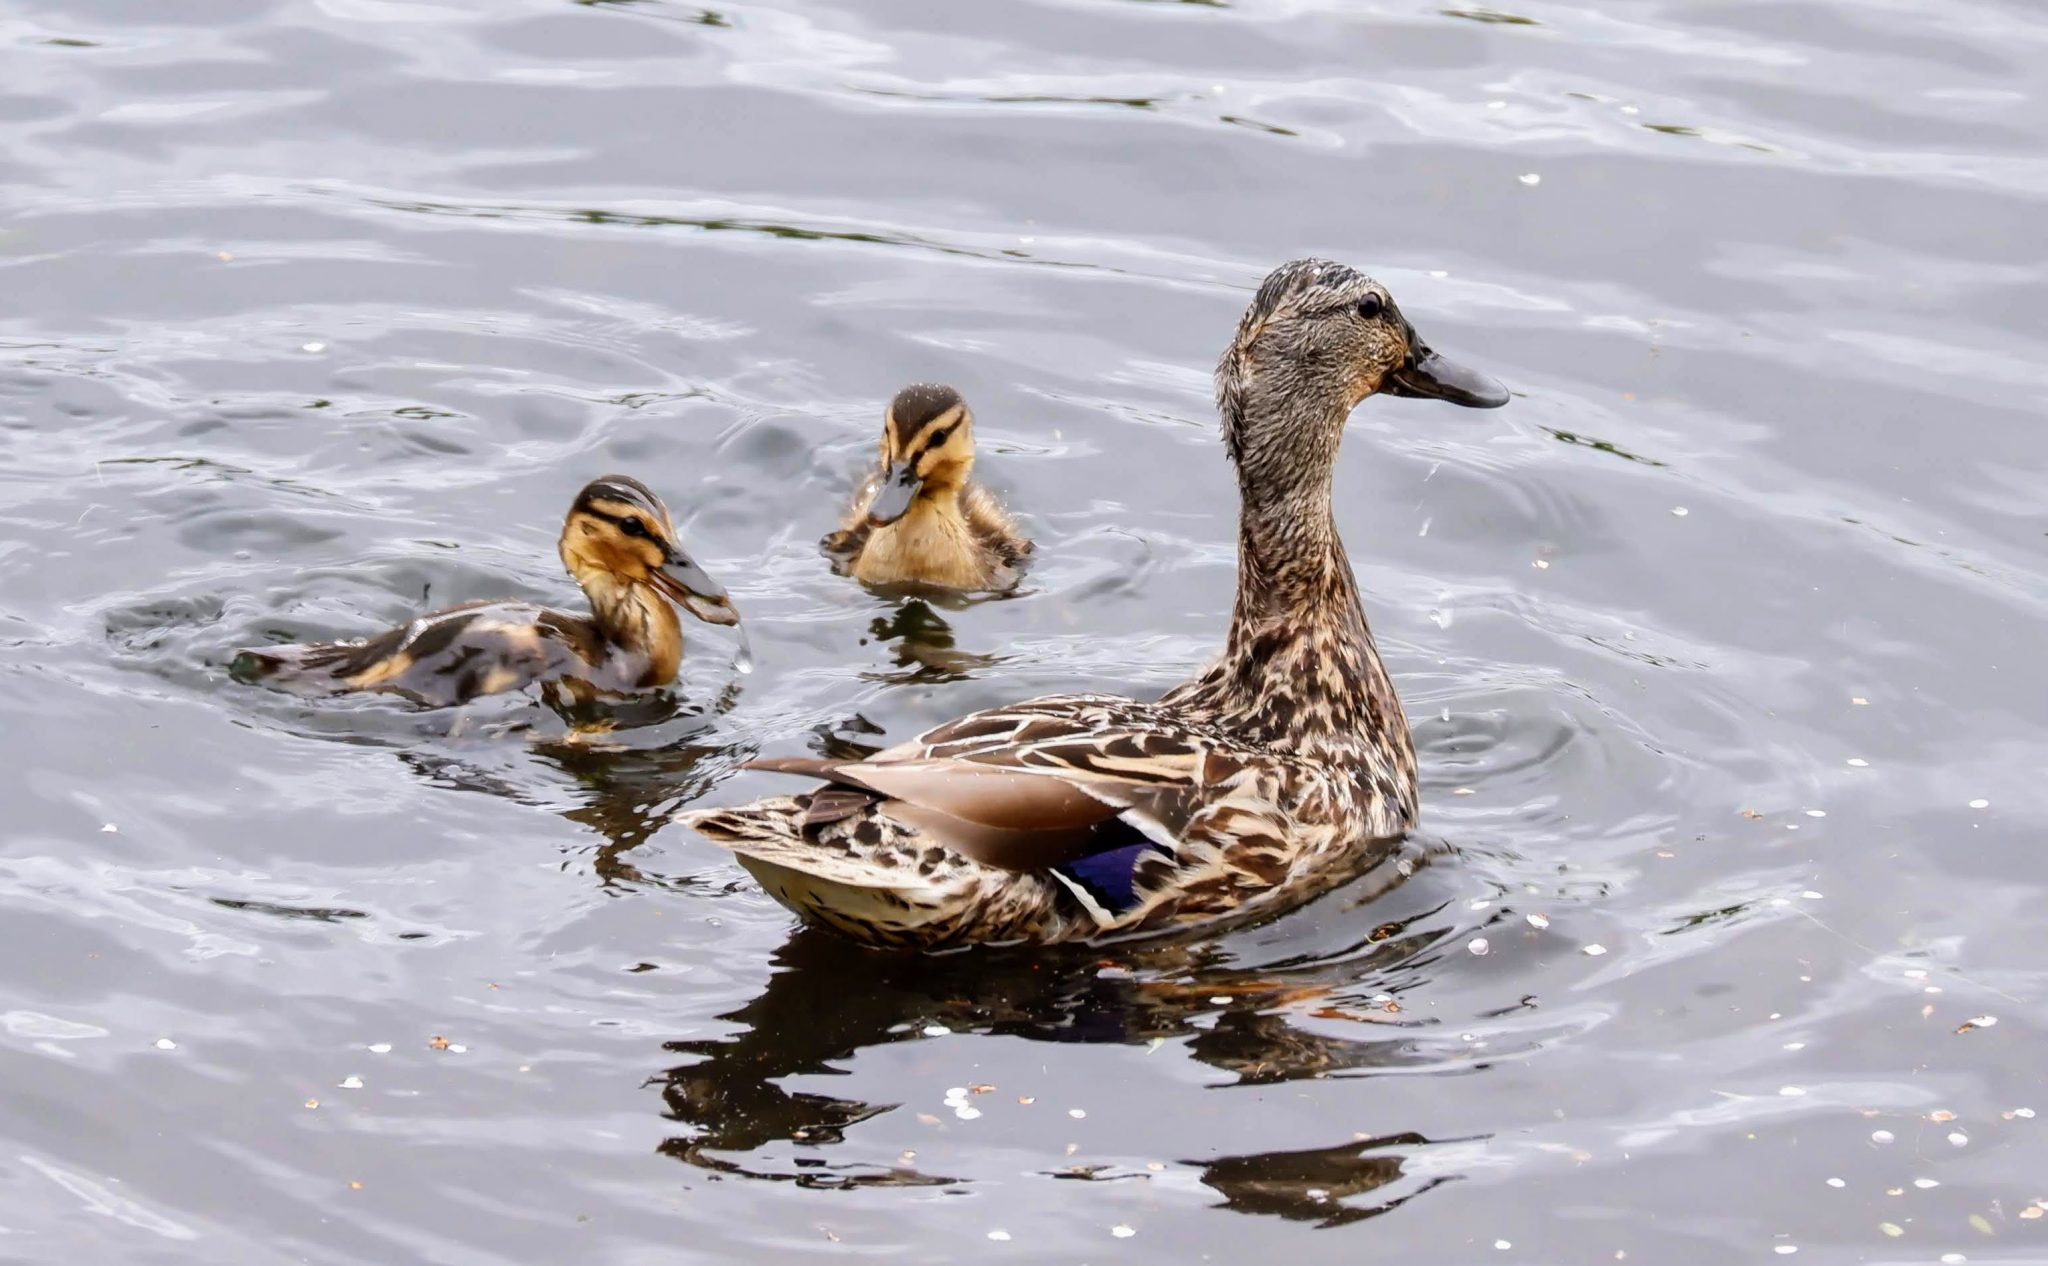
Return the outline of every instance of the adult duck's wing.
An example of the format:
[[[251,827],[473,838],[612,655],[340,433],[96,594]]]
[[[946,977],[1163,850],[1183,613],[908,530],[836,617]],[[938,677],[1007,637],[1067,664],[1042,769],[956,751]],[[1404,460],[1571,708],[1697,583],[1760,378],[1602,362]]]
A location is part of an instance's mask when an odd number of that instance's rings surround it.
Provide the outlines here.
[[[1195,814],[1227,794],[1245,772],[1248,758],[1225,739],[1190,729],[1152,706],[1110,696],[1057,696],[969,715],[861,761],[785,759],[756,761],[752,767],[813,776],[874,800],[868,811],[913,830],[927,841],[1007,871],[1056,871],[1063,879],[1089,886],[1096,901],[1113,908],[1137,898],[1139,866],[1172,870],[1198,860],[1191,852],[1212,853],[1187,838]],[[826,797],[834,813],[843,813],[849,801]]]

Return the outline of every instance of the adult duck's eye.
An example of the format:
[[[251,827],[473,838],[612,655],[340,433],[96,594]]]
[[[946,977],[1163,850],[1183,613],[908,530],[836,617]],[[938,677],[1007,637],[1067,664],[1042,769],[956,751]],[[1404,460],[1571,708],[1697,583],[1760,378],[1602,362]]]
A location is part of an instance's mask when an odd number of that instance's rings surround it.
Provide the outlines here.
[[[1379,295],[1369,294],[1360,300],[1357,306],[1357,310],[1360,317],[1366,320],[1375,320],[1383,315],[1385,307],[1384,301]]]

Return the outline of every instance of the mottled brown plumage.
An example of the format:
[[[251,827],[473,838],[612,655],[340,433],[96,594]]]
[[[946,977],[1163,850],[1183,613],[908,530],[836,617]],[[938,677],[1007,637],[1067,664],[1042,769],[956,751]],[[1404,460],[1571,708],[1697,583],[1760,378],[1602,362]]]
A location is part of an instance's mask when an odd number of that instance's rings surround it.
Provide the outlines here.
[[[955,389],[937,384],[914,384],[897,393],[886,411],[879,465],[864,479],[848,509],[841,528],[820,542],[839,570],[867,584],[928,586],[962,591],[1007,589],[1015,584],[1032,546],[994,496],[971,478],[975,459],[972,413]]]
[[[1354,406],[1377,391],[1493,408],[1508,399],[1498,384],[1431,354],[1379,284],[1343,265],[1307,259],[1277,269],[1258,290],[1216,372],[1224,438],[1241,486],[1238,593],[1225,652],[1211,667],[1151,704],[1107,696],[1053,696],[969,715],[861,761],[777,760],[763,766],[825,779],[827,788],[738,808],[691,811],[680,818],[734,851],[772,894],[807,918],[874,945],[938,949],[973,943],[1088,939],[1275,913],[1340,883],[1411,828],[1417,811],[1415,753],[1394,687],[1373,643],[1331,511],[1331,482],[1344,421]]]
[[[591,601],[591,616],[575,615],[519,602],[475,602],[420,616],[405,625],[364,641],[272,647],[241,652],[230,667],[235,677],[310,696],[379,690],[428,706],[456,705],[481,696],[534,686],[560,689],[576,700],[666,685],[676,677],[683,648],[674,602],[708,623],[737,625],[738,616],[725,592],[681,550],[668,509],[656,494],[631,477],[610,474],[584,487],[567,515],[559,544],[561,560]]]

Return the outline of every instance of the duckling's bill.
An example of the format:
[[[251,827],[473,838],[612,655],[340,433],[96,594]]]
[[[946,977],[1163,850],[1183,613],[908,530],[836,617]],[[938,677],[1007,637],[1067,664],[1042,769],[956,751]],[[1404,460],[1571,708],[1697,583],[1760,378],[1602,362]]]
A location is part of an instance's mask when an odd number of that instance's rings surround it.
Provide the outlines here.
[[[909,511],[923,485],[923,481],[916,472],[914,461],[903,461],[890,466],[884,473],[873,499],[867,509],[869,525],[879,527],[894,523]]]
[[[662,593],[698,619],[715,625],[734,626],[739,624],[740,618],[725,589],[697,564],[679,550],[671,547],[666,562],[650,574],[653,585]]]

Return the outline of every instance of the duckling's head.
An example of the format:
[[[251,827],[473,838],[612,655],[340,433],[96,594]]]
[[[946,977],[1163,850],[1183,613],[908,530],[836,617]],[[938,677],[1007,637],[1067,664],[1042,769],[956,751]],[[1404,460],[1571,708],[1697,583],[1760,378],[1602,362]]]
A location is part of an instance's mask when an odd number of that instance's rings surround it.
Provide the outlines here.
[[[1267,276],[1240,321],[1235,338],[1217,366],[1217,387],[1229,452],[1240,465],[1274,439],[1287,448],[1302,442],[1333,447],[1344,416],[1363,399],[1376,393],[1433,398],[1469,407],[1492,408],[1508,402],[1508,392],[1489,376],[1445,360],[1424,343],[1381,284],[1344,264],[1307,258],[1282,265]],[[1300,434],[1303,427],[1318,427],[1328,434]]]
[[[918,501],[957,491],[966,484],[974,464],[972,415],[959,393],[951,387],[935,384],[915,384],[902,389],[888,405],[881,448],[883,469],[880,485],[868,509],[869,525],[882,526],[900,519]]]
[[[606,475],[587,484],[578,495],[566,519],[558,550],[567,569],[600,606],[606,597],[640,585],[653,589],[700,619],[713,624],[734,625],[740,620],[725,590],[686,555],[677,540],[672,517],[662,500],[638,480],[622,475]]]

